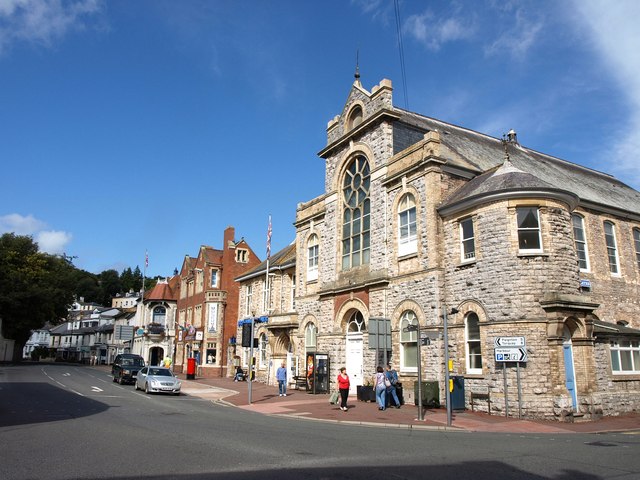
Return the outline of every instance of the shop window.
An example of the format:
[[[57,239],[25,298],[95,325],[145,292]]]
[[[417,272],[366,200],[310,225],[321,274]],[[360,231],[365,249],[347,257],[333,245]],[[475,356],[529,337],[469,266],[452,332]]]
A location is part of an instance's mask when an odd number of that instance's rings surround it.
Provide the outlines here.
[[[215,343],[207,343],[206,356],[205,360],[208,365],[211,365],[216,363],[216,356],[217,352],[216,345]]]

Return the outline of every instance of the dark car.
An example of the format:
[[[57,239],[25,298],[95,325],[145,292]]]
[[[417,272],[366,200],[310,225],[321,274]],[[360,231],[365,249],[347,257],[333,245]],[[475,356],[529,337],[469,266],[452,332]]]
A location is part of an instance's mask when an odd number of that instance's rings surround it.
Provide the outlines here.
[[[134,383],[138,373],[145,365],[144,359],[140,355],[132,354],[117,354],[113,363],[111,373],[113,376],[113,381],[121,384],[126,383]]]

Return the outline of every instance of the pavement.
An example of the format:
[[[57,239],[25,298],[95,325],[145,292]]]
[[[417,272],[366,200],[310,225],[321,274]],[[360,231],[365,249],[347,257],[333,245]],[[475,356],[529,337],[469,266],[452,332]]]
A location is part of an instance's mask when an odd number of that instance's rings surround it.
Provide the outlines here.
[[[214,402],[266,415],[283,416],[308,421],[320,421],[346,424],[398,428],[469,432],[494,432],[531,434],[540,433],[549,433],[553,434],[621,432],[640,433],[640,414],[626,414],[618,416],[604,417],[600,420],[565,423],[553,421],[518,419],[516,410],[509,413],[515,417],[477,412],[466,411],[453,411],[451,425],[447,425],[447,414],[445,408],[423,410],[423,420],[418,420],[418,407],[412,404],[405,404],[400,409],[388,408],[383,411],[379,411],[376,403],[358,401],[354,395],[348,398],[348,411],[342,411],[339,406],[330,404],[328,394],[311,394],[303,390],[288,389],[286,397],[279,397],[277,386],[256,382],[251,383],[251,402],[249,402],[249,382],[235,382],[229,378],[211,378],[197,377],[193,380],[187,380],[184,374],[178,374],[182,381],[183,394],[208,399]]]

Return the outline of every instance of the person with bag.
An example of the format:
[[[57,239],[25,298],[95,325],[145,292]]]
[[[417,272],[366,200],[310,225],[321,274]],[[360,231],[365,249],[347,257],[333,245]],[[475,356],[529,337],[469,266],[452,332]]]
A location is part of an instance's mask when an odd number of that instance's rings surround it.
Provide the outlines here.
[[[347,400],[349,392],[350,386],[350,382],[349,377],[346,372],[346,367],[342,367],[339,374],[337,378],[337,382],[341,400],[340,408],[343,412],[348,410],[347,404]]]
[[[387,379],[384,373],[382,366],[378,366],[375,374],[372,379],[375,391],[376,399],[378,406],[379,411],[385,410],[385,398],[387,386],[388,382],[390,386],[390,383]]]
[[[396,409],[399,409],[401,405],[397,395],[396,387],[398,380],[397,372],[392,368],[390,364],[387,364],[385,375],[386,378],[385,385],[389,384],[386,389],[386,398],[389,404],[390,397],[392,397],[394,401]]]

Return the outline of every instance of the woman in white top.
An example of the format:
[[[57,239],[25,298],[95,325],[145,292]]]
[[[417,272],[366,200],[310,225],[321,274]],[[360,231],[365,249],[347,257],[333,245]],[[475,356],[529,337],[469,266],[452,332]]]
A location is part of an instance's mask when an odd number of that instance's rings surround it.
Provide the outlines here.
[[[376,374],[373,377],[373,383],[374,387],[379,410],[385,410],[386,392],[385,377],[383,369],[381,366],[377,366]]]

